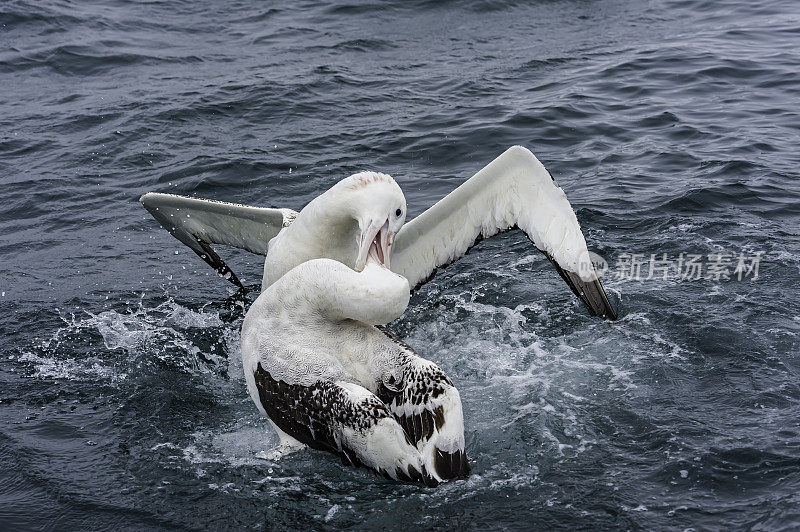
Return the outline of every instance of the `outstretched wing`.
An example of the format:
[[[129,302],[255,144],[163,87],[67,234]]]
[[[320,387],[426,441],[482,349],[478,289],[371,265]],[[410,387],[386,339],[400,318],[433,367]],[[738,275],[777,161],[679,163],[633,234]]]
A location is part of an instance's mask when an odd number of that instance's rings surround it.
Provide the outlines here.
[[[288,226],[298,213],[289,209],[264,208],[160,193],[147,193],[141,197],[140,201],[156,220],[176,238],[190,248],[221,275],[243,289],[242,283],[211,247],[210,244],[221,244],[240,248],[255,254],[266,255],[269,240],[276,236],[282,228]]]
[[[598,278],[590,260],[585,240],[574,212],[564,193],[537,158],[526,148],[514,145],[447,196],[404,226],[397,235],[391,260],[392,270],[406,277],[415,288],[432,278],[437,268],[442,268],[455,261],[481,240],[513,228],[522,229],[538,249],[545,253],[570,288],[596,315],[612,319],[617,317]]]

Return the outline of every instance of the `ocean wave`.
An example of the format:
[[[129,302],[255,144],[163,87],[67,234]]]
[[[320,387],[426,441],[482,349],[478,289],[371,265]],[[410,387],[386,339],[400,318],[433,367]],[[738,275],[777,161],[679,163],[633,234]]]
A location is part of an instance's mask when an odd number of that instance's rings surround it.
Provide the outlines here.
[[[193,55],[181,56],[163,56],[130,51],[120,50],[118,45],[110,45],[100,42],[89,45],[61,45],[39,50],[33,53],[19,52],[15,55],[5,55],[0,61],[0,72],[8,73],[40,68],[46,68],[61,75],[76,76],[97,76],[120,68],[153,64],[186,64],[202,62],[202,58]]]

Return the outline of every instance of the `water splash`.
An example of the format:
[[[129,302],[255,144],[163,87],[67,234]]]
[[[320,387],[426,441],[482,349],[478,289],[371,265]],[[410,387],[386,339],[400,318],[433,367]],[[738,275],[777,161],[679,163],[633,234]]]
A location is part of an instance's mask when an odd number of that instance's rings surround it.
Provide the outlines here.
[[[170,298],[154,307],[148,307],[141,298],[137,307],[128,311],[105,310],[98,313],[83,311],[79,315],[59,313],[63,326],[55,330],[50,337],[23,351],[18,360],[31,364],[34,377],[73,380],[103,381],[115,385],[126,379],[131,371],[158,361],[192,371],[217,373],[222,368],[228,369],[226,353],[228,349],[238,344],[238,328],[226,326],[220,318],[219,312],[203,308],[196,310],[180,305]]]

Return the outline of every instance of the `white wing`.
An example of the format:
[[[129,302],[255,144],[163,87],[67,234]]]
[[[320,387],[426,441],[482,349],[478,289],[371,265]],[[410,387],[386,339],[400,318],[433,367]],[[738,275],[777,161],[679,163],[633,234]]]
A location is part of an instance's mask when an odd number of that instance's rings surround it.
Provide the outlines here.
[[[158,193],[147,193],[141,197],[140,201],[156,220],[176,238],[189,247],[224,277],[239,287],[243,287],[238,278],[210,246],[210,244],[222,244],[240,248],[259,255],[266,255],[269,240],[276,236],[282,228],[288,226],[298,213],[289,209],[265,208]]]
[[[538,249],[544,252],[573,291],[596,315],[616,319],[616,314],[609,302],[590,261],[586,243],[574,212],[562,189],[555,183],[549,173],[533,154],[524,147],[514,145],[447,196],[403,227],[397,235],[391,260],[392,270],[406,277],[413,288],[424,284],[436,271],[461,257],[480,240],[515,227],[522,229]]]

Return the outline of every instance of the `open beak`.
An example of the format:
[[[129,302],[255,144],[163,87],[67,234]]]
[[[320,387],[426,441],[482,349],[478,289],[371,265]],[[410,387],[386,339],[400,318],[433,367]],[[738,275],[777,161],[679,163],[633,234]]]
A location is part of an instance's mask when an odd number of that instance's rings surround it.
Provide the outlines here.
[[[358,238],[358,253],[354,269],[357,271],[362,271],[368,262],[372,261],[390,270],[390,261],[391,249],[394,242],[395,234],[389,231],[389,225],[388,220],[380,227],[372,225],[363,233]]]

